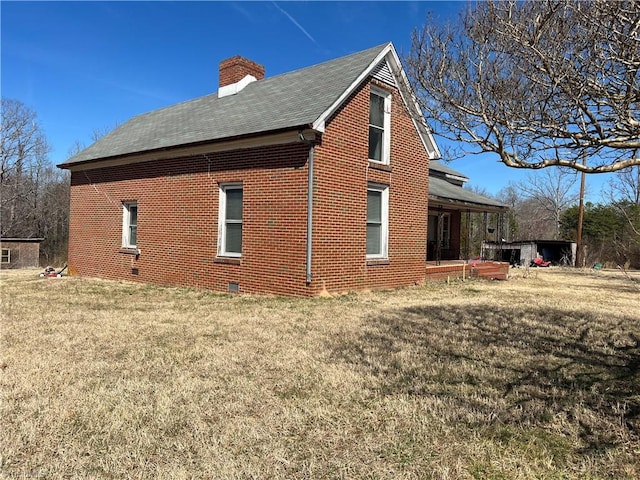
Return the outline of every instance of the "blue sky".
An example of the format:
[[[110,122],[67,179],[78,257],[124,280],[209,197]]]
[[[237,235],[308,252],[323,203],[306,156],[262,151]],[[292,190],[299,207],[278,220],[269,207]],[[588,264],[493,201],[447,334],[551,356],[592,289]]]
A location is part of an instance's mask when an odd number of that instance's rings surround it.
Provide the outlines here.
[[[409,51],[412,31],[422,25],[429,11],[442,20],[454,19],[465,4],[461,2],[268,2],[13,2],[2,0],[1,5],[1,88],[3,97],[20,100],[35,111],[53,150],[50,156],[54,164],[67,160],[69,149],[78,141],[89,146],[94,130],[109,130],[136,115],[217,91],[219,61],[235,55],[242,55],[264,65],[269,76],[305,67],[391,41],[401,56]],[[527,172],[508,168],[492,157],[471,157],[452,162],[451,166],[470,177],[470,184],[495,194],[509,182],[523,180]],[[592,201],[598,201],[600,185],[606,178],[587,178]]]

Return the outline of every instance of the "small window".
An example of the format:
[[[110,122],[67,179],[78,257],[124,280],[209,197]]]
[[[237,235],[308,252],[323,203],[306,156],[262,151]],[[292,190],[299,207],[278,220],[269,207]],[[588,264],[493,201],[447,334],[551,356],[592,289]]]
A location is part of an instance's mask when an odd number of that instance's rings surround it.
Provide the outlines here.
[[[6,248],[2,248],[1,251],[0,263],[10,263],[10,249]]]
[[[373,161],[385,164],[389,164],[390,152],[390,124],[391,94],[386,91],[372,87],[370,95],[369,136],[369,159]]]
[[[138,215],[136,202],[123,202],[123,218],[122,241],[122,246],[125,248],[136,248],[137,244],[137,217]]]
[[[366,252],[367,258],[388,258],[388,251],[387,247],[388,241],[388,186],[378,185],[369,185],[367,192],[367,221]]]
[[[219,227],[218,255],[229,257],[240,257],[242,252],[242,236],[243,220],[242,216],[243,206],[243,189],[241,184],[229,184],[220,186]]]

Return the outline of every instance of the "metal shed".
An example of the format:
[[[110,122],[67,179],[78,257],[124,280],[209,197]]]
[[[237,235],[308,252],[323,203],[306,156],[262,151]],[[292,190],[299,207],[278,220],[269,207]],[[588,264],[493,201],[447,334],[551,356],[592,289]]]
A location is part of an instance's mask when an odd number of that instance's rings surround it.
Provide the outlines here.
[[[546,261],[550,261],[552,265],[557,265],[574,266],[576,257],[576,243],[568,240],[527,240],[525,241],[503,242],[483,242],[482,247],[482,257],[499,261],[508,262],[513,265],[529,266],[534,259],[539,257]]]

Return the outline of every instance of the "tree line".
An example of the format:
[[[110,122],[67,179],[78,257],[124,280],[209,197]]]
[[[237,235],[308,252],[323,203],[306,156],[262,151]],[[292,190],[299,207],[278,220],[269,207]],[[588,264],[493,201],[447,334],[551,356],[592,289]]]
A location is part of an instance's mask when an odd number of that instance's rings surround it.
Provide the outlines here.
[[[521,182],[512,182],[494,196],[482,189],[472,189],[477,193],[497,199],[508,206],[509,210],[503,214],[473,215],[468,225],[463,222],[462,240],[470,242],[470,257],[480,255],[482,241],[570,240],[575,242],[578,225],[579,175],[567,169],[555,168],[531,173]],[[581,258],[580,267],[589,267],[599,263],[611,267],[640,268],[640,167],[629,167],[618,172],[602,189],[600,203],[586,202],[584,209]]]
[[[0,191],[0,233],[3,238],[44,238],[40,248],[42,263],[59,265],[65,261],[67,253],[69,206],[69,173],[54,167],[49,158],[50,146],[33,110],[18,100],[2,98],[1,109]]]

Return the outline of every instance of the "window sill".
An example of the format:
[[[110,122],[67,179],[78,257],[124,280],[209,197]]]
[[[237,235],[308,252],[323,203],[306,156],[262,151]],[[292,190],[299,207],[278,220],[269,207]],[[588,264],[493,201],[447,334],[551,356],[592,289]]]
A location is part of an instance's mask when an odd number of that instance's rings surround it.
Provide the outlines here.
[[[222,264],[237,265],[241,265],[241,258],[229,257],[218,257],[214,258],[214,263]]]
[[[375,161],[369,160],[368,163],[370,168],[387,172],[391,172],[392,170],[391,166],[388,164],[380,163]]]
[[[132,255],[136,256],[140,255],[140,251],[136,248],[121,247],[118,252],[118,253],[128,255]]]
[[[389,259],[387,258],[369,258],[371,259],[367,259],[366,264],[368,266],[380,266],[389,265],[390,263]]]

